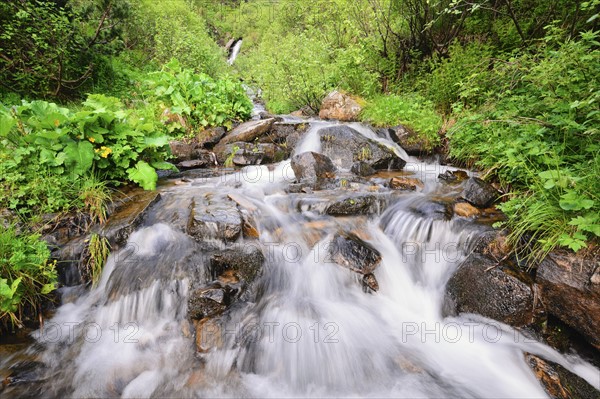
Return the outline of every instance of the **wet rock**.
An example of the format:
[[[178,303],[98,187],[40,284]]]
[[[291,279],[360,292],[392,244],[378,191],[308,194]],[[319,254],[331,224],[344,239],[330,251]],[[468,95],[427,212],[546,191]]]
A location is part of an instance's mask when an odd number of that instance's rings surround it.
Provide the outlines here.
[[[348,95],[337,91],[333,91],[326,96],[323,101],[320,109],[319,116],[322,119],[333,119],[343,121],[352,121],[357,120],[362,108],[355,99]]]
[[[600,393],[591,385],[585,380],[561,366],[555,363],[544,360],[534,355],[526,353],[525,360],[534,373],[548,395],[553,398],[560,399],[583,398],[600,398]]]
[[[209,268],[212,278],[216,279],[228,271],[232,272],[235,276],[247,284],[251,283],[260,273],[265,259],[261,250],[255,245],[249,244],[242,246],[236,247],[222,251],[211,256],[209,264]]]
[[[316,116],[316,115],[315,111],[311,108],[307,106],[305,106],[300,109],[297,110],[290,113],[291,116],[298,117],[309,117]]]
[[[233,241],[237,239],[241,233],[243,221],[235,203],[226,198],[218,198],[214,199],[209,195],[195,197],[192,206],[191,217],[187,229],[189,235],[193,237],[198,241],[203,241],[210,238],[216,238],[228,241]]]
[[[112,249],[116,250],[127,241],[129,235],[139,227],[148,213],[149,208],[157,203],[161,198],[160,193],[153,191],[136,190],[133,194],[129,195],[127,200],[117,207],[110,216],[106,224],[98,229],[98,233],[108,239]]]
[[[376,292],[380,289],[379,288],[378,282],[375,277],[374,274],[370,273],[364,275],[362,281],[363,286],[368,293],[370,289],[371,291]]]
[[[321,129],[319,133],[322,149],[322,154],[327,156],[338,166],[345,169],[350,169],[355,162],[361,161],[369,165],[376,170],[382,170],[393,169],[400,170],[405,166],[406,162],[395,154],[392,149],[387,147],[380,143],[365,137],[355,130],[345,125],[333,126]]]
[[[404,126],[400,125],[391,128],[390,137],[406,151],[410,155],[424,155],[432,153],[433,151],[431,144],[420,135]]]
[[[413,191],[417,190],[417,188],[421,189],[425,186],[422,181],[416,178],[412,178],[401,176],[392,178],[389,182],[389,187],[396,190],[404,190]]]
[[[498,193],[496,189],[481,179],[472,176],[467,182],[463,190],[462,196],[466,201],[479,208],[488,208],[498,197]]]
[[[254,216],[257,209],[253,203],[241,196],[236,194],[228,194],[228,198],[235,202],[238,206],[238,210],[239,209],[242,216],[243,224],[242,228],[244,237],[249,238],[259,238],[259,234],[256,221]]]
[[[197,323],[196,328],[196,347],[198,352],[205,353],[213,349],[220,349],[223,345],[223,335],[220,320],[217,318],[204,318]]]
[[[275,118],[269,118],[271,119],[249,121],[241,124],[228,133],[219,143],[221,145],[237,142],[253,142],[257,138],[269,131],[275,122]]]
[[[208,149],[212,148],[225,136],[226,132],[225,127],[213,127],[200,132],[196,135],[196,139],[198,146]]]
[[[176,166],[180,169],[184,170],[198,168],[215,166],[217,162],[215,154],[207,150],[201,150],[197,149],[193,151],[193,159],[185,161],[179,162]]]
[[[534,297],[531,287],[512,274],[508,267],[503,264],[499,264],[495,259],[480,254],[472,253],[462,263],[448,282],[446,294],[446,312],[451,314],[460,313],[475,313],[515,326],[523,326],[531,323],[533,319]]]
[[[365,275],[371,274],[380,264],[382,257],[379,251],[356,235],[351,233],[337,233],[333,238],[329,247],[330,255],[330,259],[337,264],[358,273]],[[365,279],[371,280],[370,276]]]
[[[443,173],[438,175],[438,179],[439,179],[448,183],[461,182],[468,179],[469,177],[467,173],[467,172],[460,170],[453,171],[447,170]]]
[[[379,212],[381,208],[381,204],[378,197],[372,194],[368,194],[364,195],[354,195],[344,198],[335,200],[328,205],[325,210],[326,214],[334,216],[355,215],[359,215],[374,214]]]
[[[358,161],[353,164],[351,168],[351,172],[359,176],[369,176],[374,174],[377,172],[367,163],[362,161]]]
[[[320,179],[329,178],[333,178],[336,171],[335,167],[331,161],[327,156],[313,152],[306,152],[294,156],[291,160],[291,167],[298,181],[302,181],[315,182]]]
[[[258,142],[280,144],[290,148],[290,150],[294,148],[296,143],[304,134],[308,130],[309,124],[307,123],[299,123],[277,122],[274,123],[269,132],[265,134],[258,139]]]
[[[188,316],[194,320],[200,320],[204,318],[210,317],[220,313],[226,309],[227,305],[227,294],[224,288],[217,286],[197,289],[190,294],[188,301]]]
[[[272,114],[266,111],[262,111],[258,113],[258,116],[260,120],[265,120],[274,118],[276,122],[278,122],[282,120],[282,118],[278,116]]]
[[[541,290],[541,299],[546,306],[546,310],[587,337],[594,346],[600,347],[600,286],[591,282],[598,261],[594,259],[583,259],[576,254],[560,253],[551,253],[540,265],[537,270],[536,281]]]
[[[285,159],[288,154],[287,150],[281,146],[271,143],[254,143],[237,142],[224,145],[220,143],[213,149],[217,160],[219,164],[225,164],[235,150],[235,154],[232,159],[233,164],[240,166],[257,165],[268,163],[277,162]]]
[[[465,217],[469,218],[478,216],[481,213],[479,209],[466,202],[459,202],[454,205],[454,214],[461,217]]]
[[[422,200],[414,203],[409,206],[409,210],[420,216],[437,220],[451,220],[453,213],[452,203],[442,200]]]

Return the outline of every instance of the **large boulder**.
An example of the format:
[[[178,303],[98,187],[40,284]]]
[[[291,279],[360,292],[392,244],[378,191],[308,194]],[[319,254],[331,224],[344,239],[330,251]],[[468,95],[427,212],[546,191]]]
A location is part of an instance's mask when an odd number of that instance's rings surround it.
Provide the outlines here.
[[[355,162],[362,161],[377,170],[382,170],[393,169],[400,170],[405,166],[406,161],[397,156],[393,150],[378,142],[367,138],[354,129],[344,125],[322,128],[319,132],[321,147],[321,153],[327,156],[338,166],[345,169],[350,169]]]
[[[291,160],[291,167],[298,181],[316,182],[317,180],[327,178],[333,178],[336,172],[336,168],[328,157],[319,153],[311,152],[305,152],[294,156]]]
[[[292,149],[295,145],[294,140],[297,141],[301,138],[308,129],[309,125],[308,123],[293,123],[280,121],[282,122],[275,122],[272,126],[269,132],[258,138],[258,142],[280,144],[288,146]]]
[[[448,314],[465,313],[474,313],[515,326],[522,326],[530,324],[533,320],[534,310],[534,296],[531,286],[515,276],[515,272],[503,263],[498,263],[494,258],[472,252],[462,263],[447,285],[445,309]]]
[[[352,121],[357,120],[362,108],[351,96],[341,93],[337,91],[333,91],[325,97],[322,103],[319,115],[320,119],[331,119],[343,121]]]
[[[472,177],[467,180],[461,197],[474,206],[480,208],[486,208],[492,205],[498,197],[498,191],[488,183],[481,179],[476,177]]]
[[[270,131],[271,128],[275,121],[274,117],[269,119],[261,120],[254,120],[243,123],[232,130],[222,139],[219,144],[227,144],[237,142],[252,142],[264,134]]]
[[[587,337],[593,345],[600,348],[600,284],[593,282],[594,274],[600,267],[600,262],[596,259],[584,259],[573,254],[561,253],[551,253],[540,265],[537,270],[536,281],[541,290],[541,298],[548,312],[552,314]]]
[[[215,238],[227,241],[234,241],[241,235],[243,221],[239,211],[235,203],[227,198],[213,198],[209,195],[197,196],[193,199],[191,215],[187,228],[187,233],[198,241],[202,241]]]

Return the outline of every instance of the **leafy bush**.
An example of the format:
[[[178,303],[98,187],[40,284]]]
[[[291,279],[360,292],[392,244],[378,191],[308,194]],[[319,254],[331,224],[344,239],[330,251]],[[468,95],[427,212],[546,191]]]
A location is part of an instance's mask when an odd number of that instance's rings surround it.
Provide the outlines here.
[[[393,95],[376,97],[368,102],[362,112],[361,117],[364,121],[369,122],[377,126],[385,126],[389,127],[401,124],[407,127],[417,133],[419,139],[423,140],[427,143],[427,147],[432,148],[440,144],[440,139],[438,133],[442,127],[443,122],[442,119],[434,110],[433,104],[417,94],[403,96]]]
[[[451,133],[451,155],[493,172],[511,192],[509,200],[500,206],[509,216],[508,225],[513,228],[512,242],[517,243],[525,241],[527,251],[532,248],[531,257],[539,260],[557,245],[566,246],[576,251],[586,246],[586,241],[600,237],[600,182],[597,177],[600,172],[600,112],[597,105],[600,98],[600,54],[596,33],[584,33],[579,41],[567,41],[557,45],[550,35],[536,54],[514,58],[510,63],[510,68],[499,71],[503,76],[499,81],[506,81],[506,86],[497,86],[496,101],[476,113],[465,113]]]
[[[0,139],[3,145],[0,151],[0,187],[3,193],[1,205],[24,211],[38,209],[46,211],[65,210],[73,207],[73,198],[85,203],[85,196],[81,198],[81,192],[89,191],[91,175],[96,174],[102,180],[131,180],[146,189],[154,189],[157,179],[156,169],[169,169],[173,166],[163,161],[168,154],[168,138],[158,132],[151,115],[143,110],[126,110],[118,99],[99,95],[90,95],[78,112],[43,101],[24,102],[19,106],[0,108]]]
[[[39,303],[42,298],[54,290],[57,279],[55,264],[49,261],[50,253],[45,242],[41,241],[38,234],[17,234],[13,227],[0,230],[0,322],[6,325],[9,321],[14,325],[21,325],[21,319],[24,308],[30,308],[35,314],[39,309]]]
[[[146,97],[158,105],[162,114],[167,107],[167,114],[175,114],[185,117],[167,124],[169,132],[187,133],[212,126],[231,126],[232,122],[246,120],[251,114],[253,106],[240,83],[236,82],[229,78],[214,79],[204,73],[195,73],[190,69],[183,69],[180,63],[176,60],[172,60],[169,64],[165,65],[161,71],[150,73],[146,82]]]
[[[488,45],[475,42],[465,46],[455,43],[449,48],[449,57],[435,60],[432,64],[432,70],[430,74],[425,76],[424,80],[421,84],[427,97],[433,101],[436,107],[445,114],[449,114],[452,109],[452,105],[460,99],[470,106],[480,105],[481,97],[485,98],[485,92],[491,87],[485,87],[481,82],[489,83],[489,77],[486,73],[490,64],[491,50]],[[475,84],[475,79],[483,74],[483,79]]]

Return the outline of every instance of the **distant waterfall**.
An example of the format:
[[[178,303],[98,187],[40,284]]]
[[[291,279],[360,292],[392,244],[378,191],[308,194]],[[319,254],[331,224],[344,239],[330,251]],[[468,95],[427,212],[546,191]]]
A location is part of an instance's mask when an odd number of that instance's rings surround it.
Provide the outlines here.
[[[242,45],[242,39],[240,39],[236,41],[231,50],[230,55],[227,62],[230,65],[232,65],[236,59],[238,55]]]

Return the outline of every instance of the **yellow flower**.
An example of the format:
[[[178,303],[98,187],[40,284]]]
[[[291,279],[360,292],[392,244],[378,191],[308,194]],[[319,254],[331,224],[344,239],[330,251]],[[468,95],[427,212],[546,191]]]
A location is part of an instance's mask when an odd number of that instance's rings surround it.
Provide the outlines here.
[[[107,158],[109,154],[113,153],[112,152],[112,149],[108,148],[109,147],[102,146],[100,150],[101,150],[100,155],[103,158]]]
[[[92,137],[89,137],[88,140],[92,143],[96,142],[94,141],[96,140]]]

